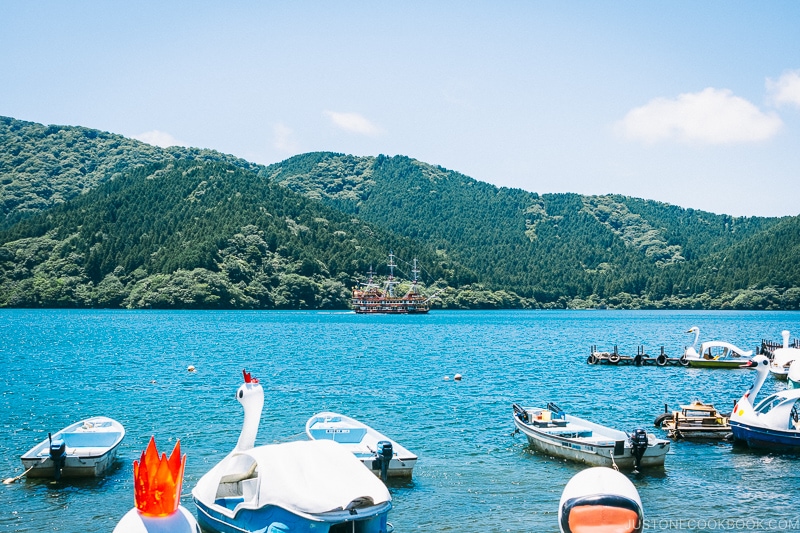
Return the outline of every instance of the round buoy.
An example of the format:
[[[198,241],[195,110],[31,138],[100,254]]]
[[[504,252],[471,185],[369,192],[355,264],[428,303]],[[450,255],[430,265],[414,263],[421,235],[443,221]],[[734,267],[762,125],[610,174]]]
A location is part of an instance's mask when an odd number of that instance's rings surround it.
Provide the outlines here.
[[[454,379],[456,381],[461,381],[462,377],[461,374],[455,374]]]
[[[449,381],[450,377],[449,379],[449,376],[445,375],[447,376],[444,376],[444,381]]]
[[[191,365],[189,365],[187,369],[188,372],[195,372],[195,366]]]

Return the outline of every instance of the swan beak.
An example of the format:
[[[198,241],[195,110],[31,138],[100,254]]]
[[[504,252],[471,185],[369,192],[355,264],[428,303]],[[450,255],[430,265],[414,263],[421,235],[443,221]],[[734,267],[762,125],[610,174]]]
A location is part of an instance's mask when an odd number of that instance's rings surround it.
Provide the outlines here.
[[[750,360],[745,363],[741,365],[740,364],[740,368],[753,368],[757,366],[752,360]]]

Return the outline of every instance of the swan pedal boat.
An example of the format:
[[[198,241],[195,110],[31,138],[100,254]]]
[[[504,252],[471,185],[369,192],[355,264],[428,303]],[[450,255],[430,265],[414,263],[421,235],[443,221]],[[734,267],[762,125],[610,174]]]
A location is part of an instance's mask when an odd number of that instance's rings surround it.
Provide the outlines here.
[[[531,447],[542,451],[549,455],[595,466],[617,467],[632,470],[637,470],[643,467],[663,467],[666,455],[670,448],[670,441],[638,429],[630,436],[626,433],[567,414],[553,404],[548,404],[548,408],[522,407],[513,403],[513,419],[517,430],[525,434]],[[637,466],[637,459],[635,455],[637,451],[641,454]]]
[[[711,404],[705,404],[696,400],[688,405],[681,405],[679,411],[674,411],[660,416],[660,427],[667,431],[668,436],[672,438],[701,439],[723,439],[731,436],[731,428],[729,422],[729,416],[721,413]]]
[[[191,494],[197,509],[198,522],[204,531],[223,533],[388,533],[394,529],[386,519],[392,506],[391,496],[384,483],[363,466],[359,460],[343,446],[330,440],[310,440],[255,446],[264,400],[263,387],[248,373],[243,370],[244,382],[237,390],[236,397],[244,409],[244,419],[238,441],[231,452],[199,479]]]
[[[730,343],[722,341],[709,341],[701,343],[699,353],[695,348],[699,338],[700,331],[698,327],[694,326],[687,331],[687,333],[694,333],[695,337],[692,345],[686,349],[682,358],[688,366],[706,368],[738,368],[749,361],[753,354],[753,350],[747,351],[742,349]]]
[[[782,332],[783,340],[783,346],[774,350],[770,364],[770,373],[777,379],[787,381],[791,364],[796,360],[800,359],[800,348],[789,347],[790,333],[787,329]]]
[[[744,443],[753,448],[760,448],[794,452],[800,452],[800,389],[787,389],[772,394],[757,402],[756,399],[769,371],[769,359],[763,355],[757,355],[744,367],[756,369],[758,373],[753,386],[740,398],[731,414],[730,423],[734,439]]]
[[[391,456],[385,476],[392,477],[411,477],[418,457],[401,445],[374,429],[350,417],[334,412],[321,412],[312,416],[306,423],[306,435],[313,440],[331,440],[339,443],[348,450],[377,476],[382,476],[382,460],[385,452],[387,458]]]
[[[116,458],[118,447],[125,435],[125,430],[121,423],[107,417],[99,416],[85,419],[75,423],[51,435],[22,455],[21,460],[26,472],[26,476],[32,478],[55,478],[100,477],[112,466]]]

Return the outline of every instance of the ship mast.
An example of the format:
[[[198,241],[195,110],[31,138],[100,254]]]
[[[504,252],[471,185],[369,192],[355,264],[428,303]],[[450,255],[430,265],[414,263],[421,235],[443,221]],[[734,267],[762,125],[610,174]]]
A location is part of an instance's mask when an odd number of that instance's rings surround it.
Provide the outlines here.
[[[388,266],[390,270],[388,278],[386,284],[386,292],[388,297],[394,297],[394,286],[398,284],[398,283],[394,278],[393,272],[396,265],[394,262],[394,254],[390,250]]]

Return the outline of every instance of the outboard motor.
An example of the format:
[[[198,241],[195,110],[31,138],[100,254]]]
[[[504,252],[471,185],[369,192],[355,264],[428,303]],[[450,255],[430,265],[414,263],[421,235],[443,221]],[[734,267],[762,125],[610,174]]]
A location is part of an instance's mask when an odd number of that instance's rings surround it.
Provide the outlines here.
[[[376,459],[380,466],[381,480],[385,482],[387,481],[389,464],[394,454],[393,451],[393,444],[389,441],[379,441],[377,444]]]
[[[56,481],[60,481],[62,470],[64,466],[66,458],[66,445],[64,440],[60,439],[53,440],[51,434],[48,432],[48,437],[50,444],[49,454],[54,466],[54,477]]]
[[[646,431],[643,429],[635,429],[632,435],[630,436],[631,452],[634,458],[634,471],[638,471],[640,466],[641,460],[648,446],[648,437]]]

